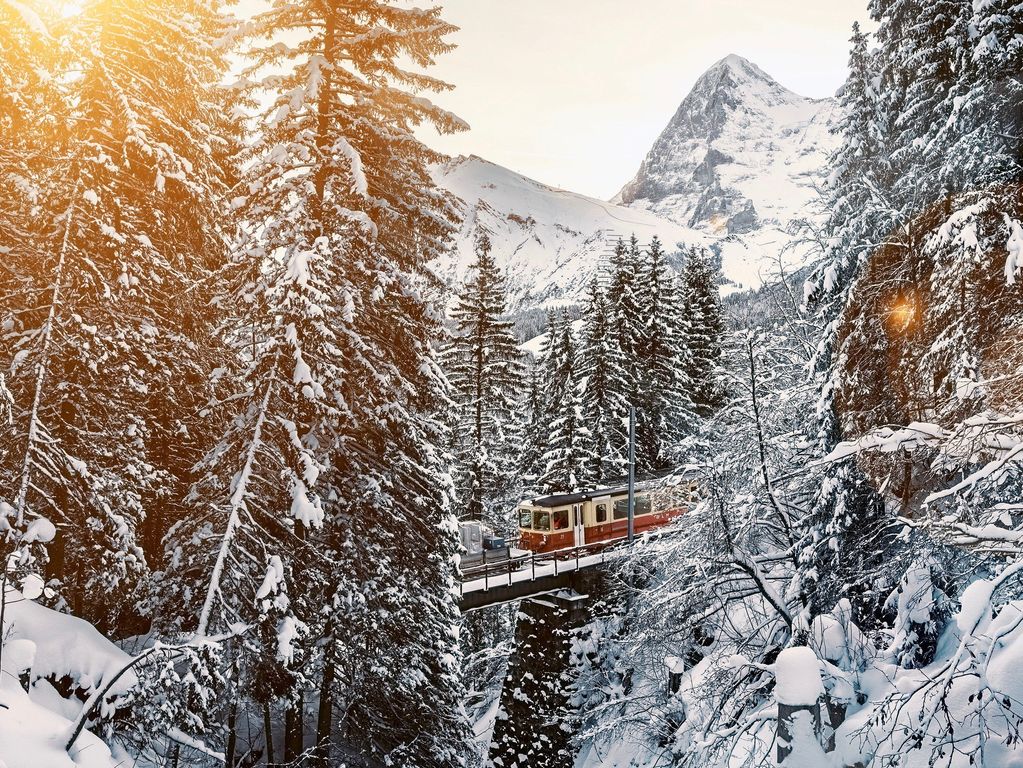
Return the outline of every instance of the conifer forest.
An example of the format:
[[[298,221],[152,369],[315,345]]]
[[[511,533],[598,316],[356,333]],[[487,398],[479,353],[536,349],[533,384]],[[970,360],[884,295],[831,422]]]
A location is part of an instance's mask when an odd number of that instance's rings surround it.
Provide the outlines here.
[[[1023,0],[843,0],[836,37],[842,76],[814,97],[800,95],[736,53],[670,77],[650,140],[605,149],[640,166],[615,196],[575,194],[472,154],[478,114],[550,126],[540,98],[576,66],[608,72],[658,61],[640,39],[585,62],[575,37],[656,15],[680,54],[704,33],[729,46],[730,10],[702,33],[695,3],[459,0],[0,0],[0,768],[1020,768],[1023,751]],[[502,82],[472,119],[446,106],[481,66],[470,54],[518,50],[507,72],[537,93],[537,104],[502,104]],[[604,88],[598,110],[620,125],[644,92]],[[766,0],[780,24],[824,24],[808,3]],[[540,44],[574,13],[563,51]],[[534,41],[498,19],[533,14]],[[601,127],[576,117],[580,153]],[[510,148],[532,163],[554,149]],[[503,136],[531,137],[510,122]]]

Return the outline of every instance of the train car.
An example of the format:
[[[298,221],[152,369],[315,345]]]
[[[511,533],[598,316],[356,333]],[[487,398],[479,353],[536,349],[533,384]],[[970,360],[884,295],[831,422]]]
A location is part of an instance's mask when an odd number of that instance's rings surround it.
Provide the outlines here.
[[[523,502],[518,506],[519,547],[536,552],[545,552],[595,544],[628,536],[628,486],[619,486],[546,496]],[[670,522],[690,509],[698,499],[698,488],[693,477],[674,477],[671,482],[655,481],[636,484],[634,520],[634,531],[637,535]]]
[[[460,558],[460,566],[465,567],[471,567],[509,558],[511,552],[510,548],[503,538],[497,536],[492,528],[478,521],[461,521],[459,525],[459,532],[460,542],[464,550]]]

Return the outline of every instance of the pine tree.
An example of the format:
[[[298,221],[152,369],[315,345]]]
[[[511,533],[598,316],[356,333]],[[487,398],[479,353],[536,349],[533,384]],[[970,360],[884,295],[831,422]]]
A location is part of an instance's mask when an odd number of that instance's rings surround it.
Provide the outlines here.
[[[1023,162],[1023,117],[1019,108],[1023,91],[1017,75],[1023,65],[1023,5],[1016,0],[986,0],[981,3],[974,3],[973,12],[967,23],[968,36],[958,53],[956,82],[948,98],[950,119],[945,142],[934,151],[945,150],[945,173],[963,178],[960,189],[973,190],[1017,182]]]
[[[546,404],[542,385],[543,369],[542,359],[530,365],[528,376],[529,387],[525,402],[525,414],[521,445],[517,463],[517,474],[520,480],[523,492],[529,495],[539,494],[539,482],[544,470],[543,460],[548,436]]]
[[[628,437],[624,424],[629,408],[623,392],[616,389],[612,383],[625,380],[625,362],[613,339],[610,305],[606,294],[595,278],[590,284],[587,295],[579,358],[579,370],[585,381],[581,402],[584,421],[590,436],[589,452],[593,455],[589,473],[598,484],[612,482],[625,474],[627,463],[625,454]]]
[[[583,419],[576,360],[575,344],[567,314],[562,311],[556,315],[548,329],[548,339],[544,353],[546,400],[545,405],[547,442],[542,460],[543,472],[537,483],[543,493],[565,492],[586,486],[593,481],[590,470],[593,464],[593,456],[589,449],[590,436]]]
[[[202,291],[193,290],[223,255],[223,195],[227,180],[218,150],[228,139],[218,133],[225,101],[217,87],[227,67],[216,41],[224,27],[214,10],[187,2],[166,4],[156,24],[149,7],[137,2],[112,0],[88,4],[62,39],[61,58],[53,63],[59,121],[40,121],[47,164],[34,175],[34,212],[14,259],[26,304],[4,330],[16,409],[14,430],[2,436],[1,485],[13,489],[14,526],[19,527],[38,515],[51,514],[60,534],[49,549],[49,573],[63,581],[65,596],[76,613],[105,621],[134,606],[128,596],[147,569],[140,536],[146,519],[146,499],[154,496],[167,474],[154,434],[154,410],[169,392],[201,388],[206,372],[188,334],[209,310]]]
[[[617,373],[619,380],[611,382],[611,386],[631,404],[636,402],[638,391],[637,372],[633,363],[636,357],[636,349],[642,332],[638,293],[638,277],[642,254],[636,235],[632,235],[628,246],[621,240],[617,243],[611,262],[611,277],[608,293],[610,308],[612,342],[626,363]]]
[[[456,766],[467,729],[461,709],[452,566],[457,545],[440,446],[447,440],[437,414],[446,400],[444,380],[430,345],[440,335],[437,316],[422,296],[430,281],[427,264],[444,250],[454,229],[454,208],[429,178],[428,165],[438,159],[412,132],[421,123],[451,132],[464,124],[414,92],[448,87],[429,76],[401,68],[402,57],[423,68],[451,46],[443,38],[452,30],[435,9],[408,9],[380,0],[358,0],[343,7],[279,2],[253,20],[250,78],[269,70],[253,87],[272,94],[233,207],[249,223],[237,251],[231,304],[243,308],[229,336],[241,346],[242,366],[222,384],[234,416],[192,497],[200,511],[172,537],[181,554],[176,577],[186,585],[198,568],[208,586],[197,630],[208,633],[240,619],[256,626],[243,673],[251,689],[271,683],[261,700],[284,704],[284,760],[296,760],[304,747],[304,690],[316,680],[320,705],[315,738],[317,760],[325,765],[336,759],[339,738],[347,750],[408,766]],[[261,660],[280,685],[258,672]]]
[[[682,308],[676,290],[675,280],[667,265],[664,250],[656,235],[642,256],[637,278],[637,301],[640,324],[633,362],[638,378],[635,403],[637,407],[636,450],[637,471],[644,476],[670,467],[675,457],[675,449],[684,435],[694,429],[694,396],[704,393],[693,391],[695,386],[704,384],[693,379],[689,340],[683,335],[680,316]],[[692,313],[703,298],[690,296],[688,311]]]
[[[516,395],[523,383],[525,370],[510,321],[503,319],[506,311],[506,285],[490,251],[490,239],[484,233],[477,242],[477,261],[471,268],[473,272],[462,288],[452,316],[456,323],[455,335],[444,356],[444,367],[451,385],[455,409],[453,414],[456,456],[456,488],[463,517],[477,519],[494,515],[496,505],[507,501],[515,485],[514,461],[518,446]]]
[[[682,330],[688,355],[686,362],[690,389],[689,395],[697,415],[705,419],[724,403],[720,374],[722,350],[726,330],[716,273],[708,253],[700,249],[690,248],[686,255],[681,277],[680,291],[684,324]]]
[[[947,149],[954,140],[950,134],[955,131],[953,116],[956,81],[967,76],[972,59],[968,54],[970,6],[959,0],[932,0],[917,7],[913,5],[914,18],[894,22],[891,17],[899,12],[895,8],[882,21],[904,30],[905,39],[898,47],[903,60],[897,65],[912,75],[907,80],[905,101],[894,121],[894,161],[907,172],[901,183],[913,185],[918,207],[913,213],[942,200],[947,207],[952,195],[963,188],[964,176],[945,162]],[[907,194],[904,189],[896,194],[900,198]]]

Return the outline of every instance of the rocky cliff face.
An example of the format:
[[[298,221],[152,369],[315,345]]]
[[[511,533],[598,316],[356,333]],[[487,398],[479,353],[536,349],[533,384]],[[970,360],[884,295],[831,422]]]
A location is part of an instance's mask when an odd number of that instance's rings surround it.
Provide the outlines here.
[[[838,113],[834,99],[808,99],[784,88],[754,64],[733,54],[716,63],[701,77],[649,151],[634,179],[625,185],[613,202],[647,210],[717,236],[746,235],[767,227],[786,228],[793,219],[804,216],[815,195],[828,156],[838,143],[831,131]]]

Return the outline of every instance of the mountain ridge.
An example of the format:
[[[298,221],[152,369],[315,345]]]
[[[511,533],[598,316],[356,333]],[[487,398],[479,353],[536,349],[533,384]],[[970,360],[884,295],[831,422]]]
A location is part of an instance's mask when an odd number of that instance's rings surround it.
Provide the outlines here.
[[[511,308],[516,311],[581,301],[589,281],[605,267],[615,239],[635,234],[644,245],[656,234],[670,252],[680,243],[705,246],[719,258],[724,281],[723,293],[759,287],[781,266],[793,270],[809,261],[809,246],[800,245],[794,230],[797,220],[812,217],[812,205],[830,153],[839,139],[831,132],[838,115],[835,99],[809,99],[783,87],[751,61],[730,53],[701,75],[647,155],[635,177],[609,202],[541,183],[475,155],[454,157],[433,167],[435,181],[454,195],[463,218],[451,253],[434,266],[438,274],[453,285],[462,280],[474,258],[475,233],[482,228],[490,237],[495,258],[508,277]]]

